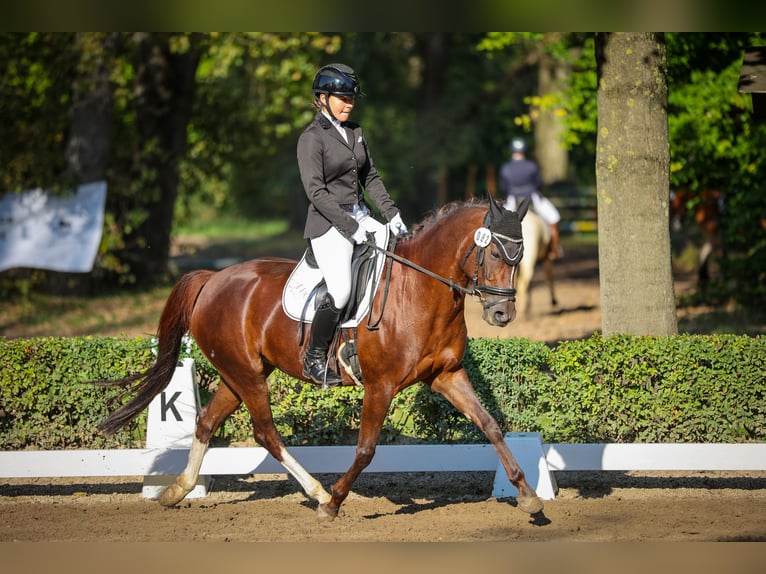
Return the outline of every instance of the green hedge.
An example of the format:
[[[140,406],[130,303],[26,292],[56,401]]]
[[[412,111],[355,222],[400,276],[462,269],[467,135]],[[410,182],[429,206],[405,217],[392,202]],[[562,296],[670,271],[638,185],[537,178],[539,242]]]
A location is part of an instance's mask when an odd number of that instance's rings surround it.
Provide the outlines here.
[[[91,380],[120,378],[134,371],[141,371],[150,365],[153,358],[150,339],[119,339],[83,337],[67,338],[0,339],[0,356],[3,360],[0,375],[0,449],[11,450],[33,447],[43,449],[140,447],[145,439],[146,413],[114,436],[103,435],[96,430],[97,425],[115,408],[121,403],[123,390],[87,384]]]
[[[732,442],[766,440],[766,337],[725,335],[658,337],[594,337],[562,343],[554,348],[524,339],[471,339],[464,364],[481,400],[506,431],[540,431],[545,442]],[[142,447],[146,414],[112,438],[96,432],[97,423],[130,396],[122,396],[119,389],[89,385],[88,380],[118,378],[147,367],[152,360],[151,339],[84,338],[0,339],[0,356],[4,357],[0,385],[0,448],[6,450],[29,448],[93,448]],[[358,426],[363,390],[349,387],[323,391],[278,373],[270,380],[275,423],[289,445],[353,444]],[[381,443],[422,442],[487,442],[475,426],[439,395],[419,384],[396,396],[381,436]],[[243,407],[226,421],[215,440],[219,443],[246,441],[251,435],[249,416]],[[182,355],[195,357],[203,404],[216,387],[216,372],[193,344]]]
[[[551,350],[543,344],[520,340],[511,341],[481,340],[472,342],[465,364],[484,403],[507,430],[540,431],[546,442],[733,442],[766,440],[766,338],[729,335],[654,337],[617,336],[605,338],[597,334],[588,339],[564,342]]]

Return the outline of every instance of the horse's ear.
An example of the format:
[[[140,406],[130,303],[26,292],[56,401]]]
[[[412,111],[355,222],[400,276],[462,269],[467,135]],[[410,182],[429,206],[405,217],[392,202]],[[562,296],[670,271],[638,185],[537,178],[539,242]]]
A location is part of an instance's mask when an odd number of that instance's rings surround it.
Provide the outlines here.
[[[525,196],[519,203],[517,207],[517,211],[520,221],[524,219],[529,207],[531,199],[531,196]]]
[[[502,216],[503,210],[497,203],[488,188],[487,193],[488,199],[491,213],[495,216]]]

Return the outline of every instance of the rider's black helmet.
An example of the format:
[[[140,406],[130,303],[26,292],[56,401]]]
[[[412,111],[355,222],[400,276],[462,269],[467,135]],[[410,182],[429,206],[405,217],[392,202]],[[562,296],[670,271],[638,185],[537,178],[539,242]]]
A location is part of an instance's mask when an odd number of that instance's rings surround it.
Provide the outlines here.
[[[322,93],[330,95],[338,95],[357,98],[365,95],[361,90],[357,76],[353,69],[344,64],[337,63],[324,66],[317,71],[314,77],[312,88],[313,94],[317,97]]]

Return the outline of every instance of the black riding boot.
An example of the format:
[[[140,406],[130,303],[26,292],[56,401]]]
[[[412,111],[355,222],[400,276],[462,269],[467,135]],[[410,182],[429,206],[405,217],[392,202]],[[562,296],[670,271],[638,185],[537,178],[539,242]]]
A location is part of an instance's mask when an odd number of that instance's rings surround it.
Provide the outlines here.
[[[336,386],[342,383],[342,377],[328,366],[327,350],[334,338],[341,311],[335,308],[329,295],[317,309],[312,323],[309,344],[304,361],[303,375],[324,387]]]

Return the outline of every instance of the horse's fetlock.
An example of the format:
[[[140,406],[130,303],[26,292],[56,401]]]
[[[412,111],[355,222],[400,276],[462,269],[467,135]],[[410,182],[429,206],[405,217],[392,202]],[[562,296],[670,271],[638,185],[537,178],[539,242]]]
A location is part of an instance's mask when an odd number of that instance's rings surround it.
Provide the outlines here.
[[[329,503],[320,504],[317,508],[317,519],[321,521],[333,521],[337,517],[339,509],[331,507]]]

